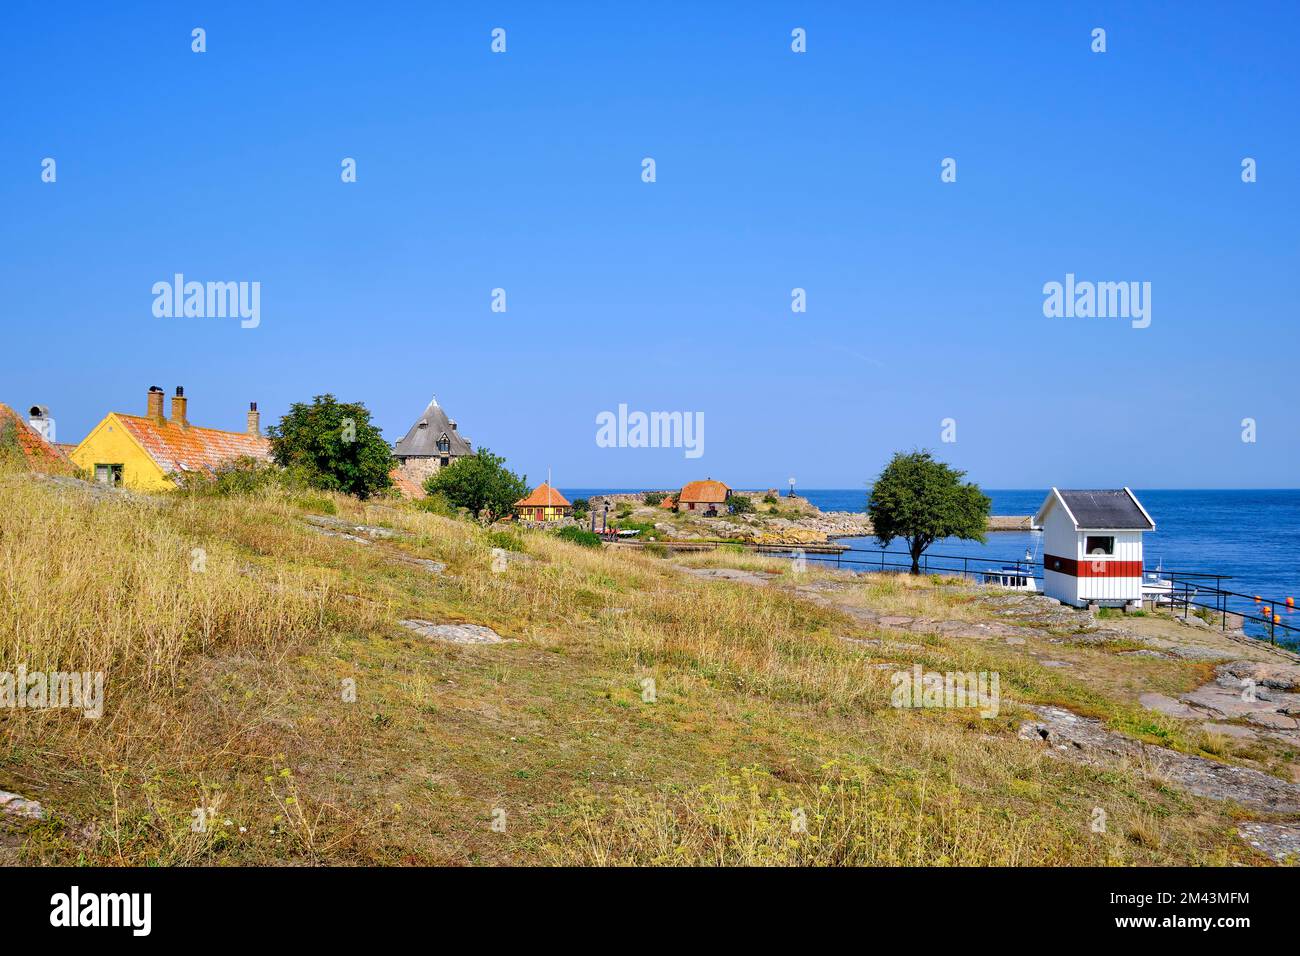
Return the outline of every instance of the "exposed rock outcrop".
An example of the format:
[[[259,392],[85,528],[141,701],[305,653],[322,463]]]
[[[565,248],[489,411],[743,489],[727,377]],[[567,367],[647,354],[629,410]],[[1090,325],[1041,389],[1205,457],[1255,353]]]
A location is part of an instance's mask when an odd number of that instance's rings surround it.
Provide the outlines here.
[[[45,811],[39,802],[21,797],[17,794],[5,791],[0,791],[0,817],[6,817],[38,821],[45,818]]]
[[[1105,728],[1100,721],[1079,716],[1061,707],[1030,707],[1037,718],[1023,723],[1018,734],[1022,739],[1043,745],[1051,755],[1093,765],[1128,764],[1164,778],[1194,795],[1233,802],[1252,809],[1282,813],[1300,813],[1300,786],[1253,769],[1226,764],[1143,743]]]
[[[403,619],[400,624],[423,637],[455,644],[472,645],[497,644],[506,640],[490,628],[482,625],[459,623],[438,623],[415,619]]]
[[[1294,864],[1300,860],[1300,825],[1257,822],[1249,822],[1239,825],[1238,835],[1256,850],[1269,856],[1277,862]]]

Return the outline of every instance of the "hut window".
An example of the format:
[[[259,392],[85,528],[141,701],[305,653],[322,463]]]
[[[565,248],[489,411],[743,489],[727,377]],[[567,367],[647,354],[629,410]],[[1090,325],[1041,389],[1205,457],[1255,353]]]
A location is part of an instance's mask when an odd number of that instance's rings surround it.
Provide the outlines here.
[[[1089,554],[1114,555],[1114,536],[1096,536],[1088,535],[1085,541],[1085,553]]]

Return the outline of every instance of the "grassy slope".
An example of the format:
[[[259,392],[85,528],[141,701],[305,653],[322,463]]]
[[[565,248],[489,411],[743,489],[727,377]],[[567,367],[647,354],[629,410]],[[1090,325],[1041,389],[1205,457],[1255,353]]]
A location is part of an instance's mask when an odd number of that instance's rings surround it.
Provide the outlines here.
[[[536,532],[523,536],[530,560],[493,574],[489,539],[475,526],[400,507],[271,493],[252,499],[105,500],[26,479],[0,477],[0,670],[107,670],[107,713],[97,722],[66,712],[0,711],[0,788],[43,801],[53,815],[9,851],[19,861],[144,864],[389,863],[816,863],[999,864],[1259,862],[1235,838],[1231,811],[1130,774],[1051,760],[1017,739],[1014,707],[990,721],[965,713],[890,709],[888,661],[951,670],[1001,670],[1003,699],[1054,700],[1122,722],[1140,719],[1124,694],[1082,685],[1001,648],[930,638],[918,656],[844,642],[878,637],[846,615],[774,589],[697,579],[657,557],[586,550]],[[395,624],[403,617],[487,624],[514,642],[466,648],[425,641]],[[328,511],[402,531],[403,537],[367,546],[315,533],[301,520],[305,510]],[[1165,687],[1187,689],[1203,678],[1193,664],[1160,671]],[[391,559],[398,550],[449,564],[441,577]],[[191,831],[193,809],[215,805],[217,821],[204,832]],[[1107,833],[1089,830],[1095,806],[1107,813]],[[806,835],[790,832],[795,809],[809,820]],[[342,681],[356,680],[357,702],[343,701]],[[656,702],[641,699],[646,677],[655,680]],[[504,833],[490,826],[497,808],[505,811]]]

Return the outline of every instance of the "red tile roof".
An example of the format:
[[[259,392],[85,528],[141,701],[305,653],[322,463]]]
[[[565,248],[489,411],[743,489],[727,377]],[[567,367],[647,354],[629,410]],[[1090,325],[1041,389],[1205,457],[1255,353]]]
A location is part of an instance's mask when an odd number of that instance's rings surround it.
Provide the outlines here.
[[[541,506],[570,507],[571,503],[561,494],[547,483],[543,483],[535,489],[526,497],[516,502],[516,507],[532,507]]]
[[[420,499],[427,496],[423,487],[405,476],[397,466],[390,471],[390,478],[395,489],[405,498]]]
[[[730,489],[723,482],[712,480],[693,481],[683,487],[678,498],[679,503],[713,503],[720,504],[725,502]]]
[[[48,442],[40,433],[35,430],[16,412],[8,406],[0,403],[0,434],[10,431],[10,422],[18,450],[30,469],[37,471],[60,473],[72,473],[73,466],[66,456]]]
[[[248,457],[265,461],[271,460],[270,443],[264,437],[191,425],[183,428],[167,419],[160,423],[152,418],[117,413],[117,417],[128,431],[165,473],[210,472],[220,465],[242,457]]]

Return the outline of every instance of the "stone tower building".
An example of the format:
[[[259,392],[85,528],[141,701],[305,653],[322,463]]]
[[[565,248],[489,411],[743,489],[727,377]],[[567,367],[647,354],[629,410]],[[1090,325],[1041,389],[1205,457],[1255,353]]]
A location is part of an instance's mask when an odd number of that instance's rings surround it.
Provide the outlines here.
[[[394,455],[398,463],[398,471],[402,476],[419,485],[436,472],[458,458],[473,454],[470,441],[458,432],[457,423],[449,418],[434,397],[407,434],[394,445]]]

